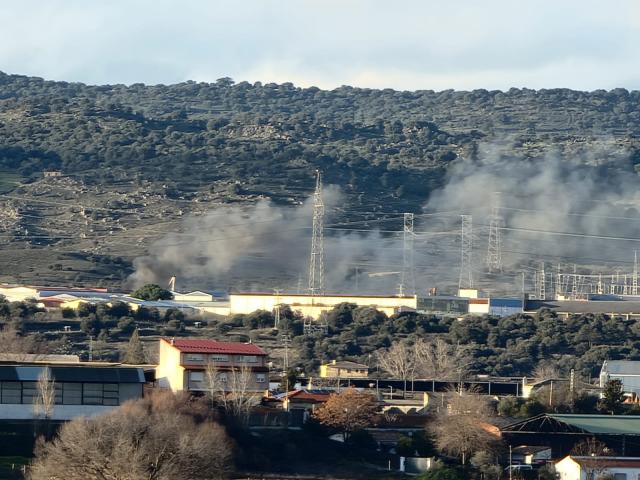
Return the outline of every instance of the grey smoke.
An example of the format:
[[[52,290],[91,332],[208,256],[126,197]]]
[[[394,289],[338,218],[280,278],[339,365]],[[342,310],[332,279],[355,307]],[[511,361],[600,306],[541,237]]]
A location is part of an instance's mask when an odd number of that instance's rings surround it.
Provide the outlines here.
[[[165,284],[174,274],[183,288],[210,288],[249,291],[271,291],[276,288],[285,291],[306,291],[312,217],[312,203],[309,199],[298,207],[281,207],[264,200],[250,206],[234,206],[222,207],[202,216],[192,216],[185,220],[181,233],[171,233],[150,247],[149,254],[134,261],[135,271],[129,281],[135,286],[152,282]],[[356,284],[353,274],[358,273],[358,288],[387,290],[387,283],[397,283],[397,278],[374,279],[369,286],[367,269],[392,267],[397,268],[401,244],[397,244],[398,238],[386,237],[376,231],[361,233],[330,229],[334,223],[332,212],[344,201],[338,187],[326,186],[323,193],[326,210],[325,223],[327,227],[324,243],[326,288],[331,292],[354,288]],[[370,267],[357,268],[357,264],[365,259]],[[341,221],[334,226],[340,229]]]
[[[574,263],[587,271],[613,272],[616,267],[630,271],[633,252],[640,244],[632,241],[556,235],[560,232],[600,236],[640,238],[638,180],[625,153],[607,151],[568,156],[553,152],[534,159],[512,158],[512,145],[483,145],[478,159],[459,159],[450,167],[444,188],[433,192],[422,214],[416,214],[415,261],[416,291],[422,295],[431,287],[439,287],[441,292],[454,293],[457,286],[460,240],[459,236],[460,214],[473,214],[475,239],[474,248],[475,277],[480,287],[491,293],[514,295],[520,292],[520,271],[531,272],[544,260],[550,269],[560,263],[569,271]],[[239,291],[306,290],[312,208],[310,200],[298,207],[281,207],[264,200],[248,207],[232,206],[219,208],[206,215],[188,217],[181,232],[171,234],[152,245],[147,256],[136,259],[131,282],[137,285],[149,282],[165,283],[173,275],[178,276],[178,285],[187,288],[229,289]],[[402,219],[398,214],[394,220],[366,225],[349,225],[345,227],[367,230],[358,232],[327,228],[325,232],[326,287],[328,292],[397,293],[402,267]],[[497,278],[484,275],[488,220],[494,191],[501,192],[505,229],[502,233],[505,275]],[[336,223],[334,210],[345,202],[338,188],[330,186],[323,192],[328,211],[324,222],[330,226]]]
[[[529,272],[544,260],[548,269],[559,264],[568,272],[575,262],[583,272],[612,272],[617,268],[630,270],[634,251],[640,243],[620,240],[626,237],[635,239],[640,237],[640,219],[637,208],[640,203],[638,192],[639,178],[634,172],[628,155],[623,151],[605,151],[568,155],[552,152],[538,158],[526,159],[514,159],[508,154],[513,150],[509,144],[484,146],[478,160],[461,159],[451,166],[445,187],[433,194],[426,207],[426,211],[452,210],[473,215],[475,234],[474,251],[476,274],[481,286],[491,289],[496,289],[496,279],[487,280],[483,274],[487,243],[487,222],[495,192],[501,192],[501,214],[504,218],[506,227],[503,231],[503,255],[506,274],[501,288],[509,293],[517,293],[521,285],[514,279],[522,271]],[[448,261],[455,262],[459,243],[453,242]],[[459,219],[450,219],[447,227],[453,227]],[[589,236],[614,237],[618,239],[593,238]]]

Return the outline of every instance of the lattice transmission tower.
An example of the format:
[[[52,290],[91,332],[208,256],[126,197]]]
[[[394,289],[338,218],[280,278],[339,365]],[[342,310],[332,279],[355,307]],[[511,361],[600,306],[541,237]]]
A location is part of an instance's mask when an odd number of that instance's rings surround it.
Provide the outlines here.
[[[473,230],[472,215],[461,215],[461,256],[459,278],[459,289],[468,288],[473,288],[472,252],[473,250]]]
[[[404,213],[403,218],[403,266],[401,278],[401,282],[399,292],[401,295],[407,293],[414,295],[416,290],[415,281],[414,250],[414,213]]]
[[[499,192],[495,192],[493,198],[492,209],[490,218],[487,256],[486,260],[487,268],[490,273],[497,272],[502,272],[503,267],[502,260],[502,246],[501,229],[504,224],[504,220],[500,214],[501,202],[501,195]]]
[[[313,211],[312,238],[309,267],[308,291],[312,295],[324,295],[324,257],[323,234],[324,212],[324,205],[322,197],[322,181],[320,171],[316,170],[316,186],[314,194]]]

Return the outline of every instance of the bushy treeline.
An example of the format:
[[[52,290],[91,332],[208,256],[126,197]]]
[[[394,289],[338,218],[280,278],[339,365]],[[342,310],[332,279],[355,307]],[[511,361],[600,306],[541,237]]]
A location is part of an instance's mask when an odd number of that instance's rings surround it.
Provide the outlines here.
[[[467,345],[472,359],[468,369],[473,373],[515,377],[532,376],[537,367],[543,365],[565,375],[572,369],[585,380],[597,376],[604,359],[640,359],[640,321],[614,318],[604,315],[578,315],[565,319],[548,310],[543,310],[533,315],[518,315],[502,318],[487,316],[479,317],[469,316],[461,320],[407,312],[389,317],[370,307],[360,307],[346,303],[337,306],[323,317],[329,327],[327,334],[302,335],[301,319],[285,315],[289,332],[294,334],[294,345],[298,348],[302,364],[311,371],[317,370],[319,363],[333,359],[352,359],[374,365],[376,351],[387,347],[400,340],[414,341],[418,338],[427,339],[440,338],[451,344]],[[263,325],[268,325],[273,320],[267,319]]]
[[[546,90],[512,89],[507,92],[476,90],[471,92],[431,91],[406,92],[343,87],[329,91],[312,88],[297,88],[291,84],[252,84],[223,79],[213,83],[186,82],[174,85],[89,86],[0,73],[0,168],[16,170],[26,177],[37,178],[44,169],[59,169],[67,173],[84,172],[85,180],[110,184],[125,174],[143,184],[150,181],[157,192],[173,198],[210,186],[215,190],[235,194],[264,194],[287,202],[312,190],[314,169],[324,170],[327,181],[340,183],[346,191],[382,205],[407,208],[421,204],[433,188],[440,185],[448,164],[458,156],[474,156],[479,141],[489,141],[509,135],[516,150],[533,137],[557,147],[571,143],[571,137],[625,137],[632,156],[637,148],[633,140],[640,133],[639,92],[616,89],[611,91],[579,92],[564,89]]]

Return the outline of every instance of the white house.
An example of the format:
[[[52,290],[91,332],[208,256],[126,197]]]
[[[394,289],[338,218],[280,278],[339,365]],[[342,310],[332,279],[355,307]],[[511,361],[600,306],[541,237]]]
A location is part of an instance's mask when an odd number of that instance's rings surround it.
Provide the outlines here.
[[[602,366],[600,376],[600,387],[604,387],[609,380],[621,380],[624,393],[635,394],[637,397],[640,393],[640,361],[612,360],[605,360]]]
[[[615,480],[640,480],[640,457],[588,457],[572,456],[570,455],[555,463],[556,472],[559,480],[596,480],[604,475],[612,475]]]

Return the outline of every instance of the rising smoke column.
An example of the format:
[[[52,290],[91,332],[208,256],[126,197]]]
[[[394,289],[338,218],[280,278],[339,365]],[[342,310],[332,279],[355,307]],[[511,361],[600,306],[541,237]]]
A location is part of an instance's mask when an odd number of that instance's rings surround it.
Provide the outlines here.
[[[180,283],[202,288],[229,288],[235,290],[272,291],[276,288],[295,292],[300,284],[302,292],[306,291],[311,234],[312,202],[311,198],[298,207],[279,207],[266,200],[262,200],[251,206],[227,206],[218,208],[205,215],[191,216],[185,220],[181,233],[172,233],[152,244],[147,255],[134,260],[134,272],[128,281],[133,287],[152,282],[164,284],[172,276],[177,276]],[[401,252],[396,238],[384,236],[375,230],[368,232],[348,232],[337,230],[325,235],[325,273],[327,290],[335,292],[354,289],[354,264],[365,259],[375,265],[398,265]],[[328,213],[326,220],[331,227],[331,212],[335,206],[344,203],[338,187],[329,186],[324,189],[323,196]],[[377,279],[371,286],[366,283],[368,277],[361,275],[359,287],[387,291],[398,279]]]
[[[550,264],[574,262],[585,265],[607,264],[611,267],[632,260],[634,248],[640,247],[638,243],[595,237],[597,236],[640,238],[640,218],[636,207],[640,204],[639,179],[634,172],[627,156],[619,155],[604,166],[599,156],[583,155],[568,158],[557,153],[549,153],[540,158],[520,159],[508,154],[513,149],[508,145],[484,145],[478,159],[458,159],[450,168],[445,186],[432,194],[424,211],[452,210],[473,215],[476,238],[474,255],[477,272],[483,271],[487,245],[486,230],[494,192],[501,192],[502,213],[506,227],[503,231],[503,258],[506,270],[515,272],[528,263],[546,261]],[[549,232],[563,232],[576,235],[553,235]],[[448,261],[455,261],[457,252],[453,252]]]

